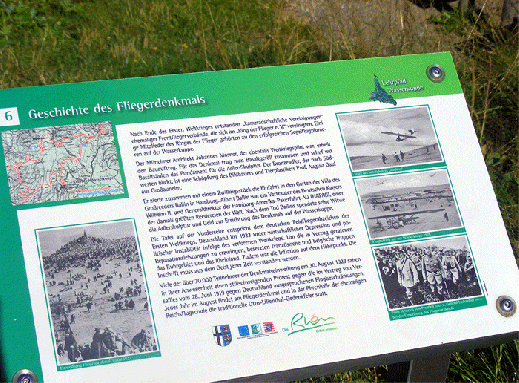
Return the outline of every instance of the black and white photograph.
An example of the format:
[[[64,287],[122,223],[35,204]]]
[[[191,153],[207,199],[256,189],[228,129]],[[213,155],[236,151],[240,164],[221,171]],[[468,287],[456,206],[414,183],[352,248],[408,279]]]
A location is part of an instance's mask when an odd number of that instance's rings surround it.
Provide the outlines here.
[[[385,168],[400,167],[428,163],[441,162],[442,158],[437,139],[430,116],[428,108],[422,105],[421,107],[399,108],[366,112],[338,114],[337,116],[346,148],[352,171],[358,171]]]
[[[356,185],[360,198],[369,233],[371,239],[404,235],[456,228],[462,226],[446,170],[429,171],[361,179],[355,180]]]
[[[63,365],[153,352],[158,351],[158,347],[135,228],[133,220],[116,221],[36,230],[39,251],[42,267],[58,365]]]
[[[474,263],[466,238],[463,236],[378,248],[374,250],[375,257],[387,300],[389,309],[395,309],[478,296],[482,294]]]

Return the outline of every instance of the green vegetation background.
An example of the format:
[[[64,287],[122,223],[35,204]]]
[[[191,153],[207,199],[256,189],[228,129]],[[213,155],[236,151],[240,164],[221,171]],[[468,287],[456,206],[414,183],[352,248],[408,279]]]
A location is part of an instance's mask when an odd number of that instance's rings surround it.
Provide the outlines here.
[[[448,51],[452,53],[513,248],[517,260],[519,254],[518,189],[519,180],[518,135],[518,32],[501,27],[499,23],[500,2],[489,0],[477,4],[477,9],[465,11],[458,9],[440,12],[432,8],[421,9],[405,0],[180,0],[176,1],[160,0],[141,1],[121,0],[20,0],[16,1],[0,1],[0,88],[6,88],[142,76],[287,64],[442,51]],[[519,381],[519,342],[452,354],[448,381]],[[312,379],[308,381],[321,381],[384,380],[388,371],[385,366]]]

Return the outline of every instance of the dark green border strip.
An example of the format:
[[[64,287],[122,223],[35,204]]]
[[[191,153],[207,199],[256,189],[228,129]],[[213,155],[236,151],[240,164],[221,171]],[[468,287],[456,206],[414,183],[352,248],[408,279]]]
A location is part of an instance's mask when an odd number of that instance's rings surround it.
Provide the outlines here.
[[[427,170],[435,168],[442,168],[446,167],[446,164],[443,160],[442,162],[430,163],[426,163],[417,165],[413,165],[400,167],[394,167],[382,169],[377,169],[362,171],[353,172],[352,175],[354,177],[359,177],[373,175],[382,175],[394,173],[399,172],[406,172],[412,170]]]
[[[389,311],[389,317],[391,321],[395,320],[404,319],[412,317],[429,315],[433,314],[479,307],[487,305],[487,300],[485,296],[480,296],[471,298],[447,302],[445,302],[429,305]]]
[[[460,228],[436,231],[424,233],[418,233],[414,234],[383,238],[381,239],[370,240],[370,245],[379,245],[397,242],[426,239],[442,236],[448,236],[458,234],[465,234],[466,232],[465,227],[460,227]]]
[[[82,362],[69,365],[58,366],[57,369],[59,371],[66,371],[74,369],[96,366],[131,361],[131,360],[146,359],[154,357],[160,357],[161,355],[160,351],[153,351],[155,352],[144,353],[119,357],[109,358],[105,359],[101,359],[93,361]]]

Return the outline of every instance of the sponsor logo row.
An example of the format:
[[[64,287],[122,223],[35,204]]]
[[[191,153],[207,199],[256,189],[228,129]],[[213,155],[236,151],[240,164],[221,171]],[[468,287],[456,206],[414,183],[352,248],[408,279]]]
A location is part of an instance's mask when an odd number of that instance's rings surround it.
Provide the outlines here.
[[[230,324],[216,325],[212,326],[212,334],[217,345],[225,347],[232,343],[234,334],[236,340],[259,338],[278,334],[275,324],[271,321],[259,322],[249,324],[244,324],[231,328]],[[330,316],[320,316],[313,314],[308,317],[302,313],[296,313],[291,317],[290,324],[286,327],[282,327],[282,332],[289,336],[295,334],[303,332],[307,333],[312,332],[320,333],[320,332],[337,330],[335,318]]]

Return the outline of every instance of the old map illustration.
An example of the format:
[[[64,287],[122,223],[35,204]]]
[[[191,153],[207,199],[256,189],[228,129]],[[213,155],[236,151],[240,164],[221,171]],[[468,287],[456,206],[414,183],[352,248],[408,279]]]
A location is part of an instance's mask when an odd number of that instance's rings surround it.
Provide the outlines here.
[[[122,194],[124,190],[113,134],[110,122],[104,122],[29,129],[12,130],[2,132],[2,141],[9,187],[12,205],[31,204],[54,201],[64,201],[73,199]]]

